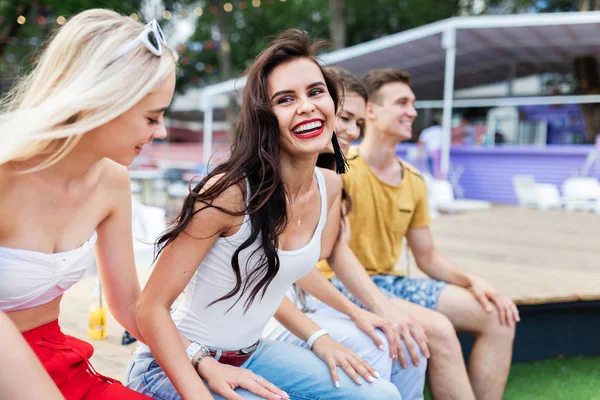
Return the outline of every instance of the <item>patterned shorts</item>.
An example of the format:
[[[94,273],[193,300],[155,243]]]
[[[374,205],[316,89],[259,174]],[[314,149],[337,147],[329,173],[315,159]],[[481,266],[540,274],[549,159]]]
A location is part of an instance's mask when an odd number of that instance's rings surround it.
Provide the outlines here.
[[[379,275],[370,277],[373,281],[388,298],[400,298],[421,306],[435,310],[441,293],[448,284],[442,281],[426,278],[409,278],[393,275]],[[331,278],[331,283],[354,303],[363,308],[365,308],[358,300],[351,295],[338,278]]]

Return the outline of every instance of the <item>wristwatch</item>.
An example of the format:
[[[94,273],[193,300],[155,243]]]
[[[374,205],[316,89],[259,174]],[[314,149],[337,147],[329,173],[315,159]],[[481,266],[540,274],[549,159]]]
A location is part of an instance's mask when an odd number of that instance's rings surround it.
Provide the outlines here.
[[[186,349],[186,353],[191,363],[199,352],[201,352],[204,354],[201,354],[199,360],[203,359],[205,357],[210,355],[210,350],[205,346],[197,342],[192,341],[188,347]],[[197,360],[195,367],[197,365],[199,361]]]

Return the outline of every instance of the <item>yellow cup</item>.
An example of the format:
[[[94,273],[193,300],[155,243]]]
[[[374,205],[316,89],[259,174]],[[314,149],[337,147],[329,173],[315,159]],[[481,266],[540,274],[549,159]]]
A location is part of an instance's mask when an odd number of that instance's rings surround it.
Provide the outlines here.
[[[107,336],[106,322],[107,318],[107,308],[104,306],[100,307],[92,307],[89,312],[89,322],[88,335],[91,339],[95,339],[97,340],[106,338]]]

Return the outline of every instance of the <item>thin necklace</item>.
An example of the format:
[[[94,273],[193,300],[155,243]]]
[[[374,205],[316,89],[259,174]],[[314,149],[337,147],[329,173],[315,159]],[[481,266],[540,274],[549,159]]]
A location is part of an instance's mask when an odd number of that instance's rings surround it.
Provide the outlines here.
[[[311,174],[310,184],[310,188],[308,196],[304,203],[304,205],[302,209],[299,217],[297,223],[297,225],[299,228],[302,222],[302,218],[308,202],[309,201],[312,194],[313,184],[312,186],[313,177]],[[296,208],[295,207],[295,202],[296,201],[292,202],[292,209]]]

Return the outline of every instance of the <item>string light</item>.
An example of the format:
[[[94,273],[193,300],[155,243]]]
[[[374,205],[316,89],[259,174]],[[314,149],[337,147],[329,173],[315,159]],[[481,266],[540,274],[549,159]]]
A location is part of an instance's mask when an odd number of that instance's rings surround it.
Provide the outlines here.
[[[139,18],[137,14],[136,13],[132,13],[130,16],[130,18],[137,22],[138,20],[139,22]]]
[[[20,15],[17,19],[17,23],[21,25],[25,24],[26,22],[26,18],[22,15]]]
[[[238,7],[241,9],[246,9],[247,7],[247,5],[245,1],[239,1],[238,3]]]
[[[223,7],[226,12],[231,12],[233,9],[233,5],[230,3],[225,3]]]
[[[167,10],[163,12],[162,15],[165,20],[169,20],[171,17],[171,12]]]
[[[63,16],[59,16],[56,21],[58,25],[64,25],[66,22],[66,18]]]
[[[259,0],[252,0],[252,5],[255,7],[260,7],[261,3],[261,1]]]
[[[195,15],[199,17],[202,16],[203,12],[203,9],[200,7],[196,7],[194,11]]]

